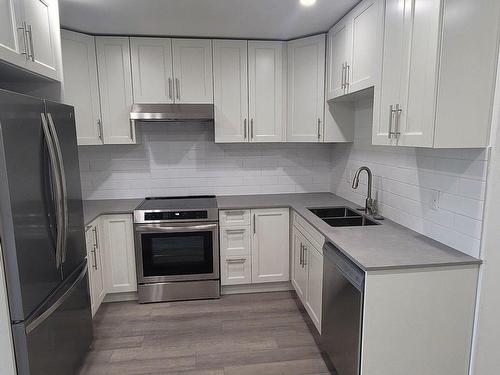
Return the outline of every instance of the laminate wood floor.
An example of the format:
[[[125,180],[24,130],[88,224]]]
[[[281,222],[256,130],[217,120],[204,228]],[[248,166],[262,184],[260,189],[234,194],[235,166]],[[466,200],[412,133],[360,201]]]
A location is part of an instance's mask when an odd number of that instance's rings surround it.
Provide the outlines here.
[[[102,305],[95,318],[93,347],[78,375],[262,375],[323,375],[330,374],[323,360],[301,312],[297,307],[293,294],[289,292],[277,292],[223,296],[220,300],[176,302],[141,305],[135,302],[109,303]]]

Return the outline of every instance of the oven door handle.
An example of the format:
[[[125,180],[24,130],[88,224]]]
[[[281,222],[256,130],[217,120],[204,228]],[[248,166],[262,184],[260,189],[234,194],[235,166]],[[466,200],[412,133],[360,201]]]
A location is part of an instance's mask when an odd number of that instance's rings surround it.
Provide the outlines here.
[[[176,232],[195,231],[199,231],[212,230],[217,229],[218,224],[214,223],[214,224],[191,225],[185,226],[186,225],[178,226],[173,226],[151,225],[139,225],[135,227],[135,231],[140,232]]]

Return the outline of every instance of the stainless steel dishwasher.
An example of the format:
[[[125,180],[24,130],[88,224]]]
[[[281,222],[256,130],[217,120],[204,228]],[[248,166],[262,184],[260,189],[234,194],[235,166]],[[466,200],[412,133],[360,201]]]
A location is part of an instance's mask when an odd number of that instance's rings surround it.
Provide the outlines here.
[[[321,345],[323,351],[329,358],[339,375],[359,375],[360,371],[361,339],[363,304],[365,273],[349,259],[338,249],[330,243],[326,242],[323,249],[324,256],[323,267],[323,300]]]

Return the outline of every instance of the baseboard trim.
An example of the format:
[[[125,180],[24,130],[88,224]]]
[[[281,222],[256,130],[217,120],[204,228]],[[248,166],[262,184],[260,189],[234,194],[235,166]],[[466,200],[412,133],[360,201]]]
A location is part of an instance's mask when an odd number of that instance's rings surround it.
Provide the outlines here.
[[[122,292],[120,293],[108,293],[104,298],[103,303],[118,302],[133,301],[138,300],[138,296],[137,292]]]
[[[229,285],[221,286],[221,295],[239,294],[250,293],[271,292],[286,291],[293,290],[291,283],[288,281],[284,282],[278,282],[255,284]]]

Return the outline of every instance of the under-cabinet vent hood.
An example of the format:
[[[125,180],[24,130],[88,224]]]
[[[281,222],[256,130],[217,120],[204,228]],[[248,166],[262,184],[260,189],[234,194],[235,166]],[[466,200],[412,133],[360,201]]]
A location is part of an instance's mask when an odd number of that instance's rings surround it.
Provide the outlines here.
[[[131,110],[130,117],[131,121],[138,122],[161,122],[198,121],[212,121],[214,118],[214,108],[213,104],[133,104]]]

